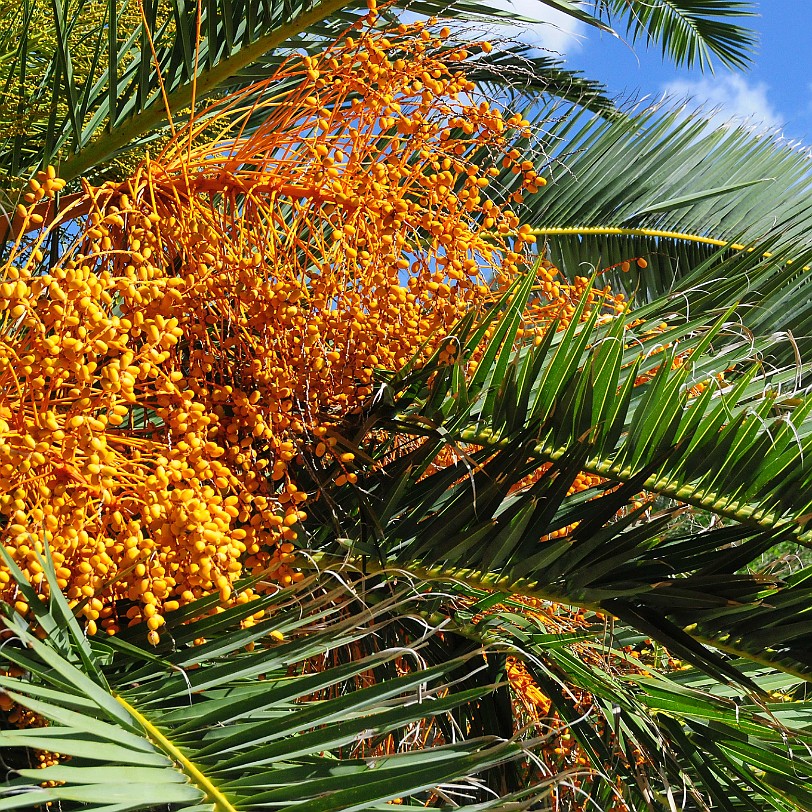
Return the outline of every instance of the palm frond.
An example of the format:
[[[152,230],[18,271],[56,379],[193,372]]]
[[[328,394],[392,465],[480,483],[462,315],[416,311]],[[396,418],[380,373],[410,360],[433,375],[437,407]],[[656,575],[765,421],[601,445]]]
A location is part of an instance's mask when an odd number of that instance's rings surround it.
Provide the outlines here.
[[[123,150],[159,135],[167,126],[167,118],[182,118],[193,104],[272,73],[292,49],[316,50],[360,18],[367,5],[357,0],[333,0],[267,3],[256,0],[209,0],[199,5],[191,0],[165,6],[146,1],[143,15],[133,6],[56,3],[37,27],[53,32],[54,45],[35,48],[37,32],[21,18],[14,29],[20,34],[16,50],[0,74],[8,99],[26,111],[24,126],[14,128],[0,149],[0,166],[7,177],[26,176],[39,166],[61,160],[60,175],[68,180],[98,169]],[[645,19],[651,36],[662,41],[667,52],[678,59],[688,59],[695,50],[704,62],[711,51],[727,62],[735,62],[748,43],[746,32],[729,22],[722,7],[691,17],[690,36],[680,32],[673,19]],[[545,59],[532,58],[533,85],[545,84],[548,92],[563,90],[565,100],[589,101],[594,109],[606,110],[606,102],[599,87]],[[408,4],[411,12],[468,21],[515,21],[519,16],[469,0],[436,3],[424,0]],[[571,0],[544,0],[545,4],[591,25],[608,28],[598,17]],[[613,12],[625,14],[628,21],[638,20],[639,4],[620,4]],[[516,59],[514,53],[499,60],[500,70]]]
[[[662,331],[621,318],[599,327],[596,312],[579,324],[578,313],[567,331],[551,332],[539,347],[513,347],[520,313],[533,285],[530,275],[511,294],[476,373],[468,381],[451,366],[435,366],[381,383],[387,394],[368,413],[359,444],[368,455],[385,461],[394,449],[378,437],[380,430],[415,439],[414,451],[396,455],[377,472],[359,478],[358,490],[333,491],[334,471],[314,468],[315,484],[327,496],[313,511],[316,537],[327,552],[349,548],[378,567],[394,561],[423,577],[457,577],[469,584],[608,611],[667,645],[676,655],[712,670],[719,679],[736,679],[736,671],[706,649],[705,642],[744,658],[752,657],[803,678],[811,672],[812,623],[787,609],[811,598],[804,576],[784,584],[746,572],[746,565],[779,542],[810,543],[805,521],[811,512],[809,398],[800,396],[790,405],[779,392],[807,368],[768,371],[760,361],[779,339],[743,336],[730,311],[691,318],[691,294],[651,306],[643,316],[666,326]],[[679,521],[684,505],[700,508],[724,522],[709,529]],[[582,471],[606,480],[576,495],[567,494]],[[457,462],[432,472],[431,463],[444,448],[457,455]],[[480,342],[482,331],[457,336],[464,349]],[[642,492],[657,495],[660,501],[635,505]],[[769,630],[753,645],[749,632],[758,627]],[[732,367],[737,371],[721,386],[716,379]],[[707,384],[699,396],[690,390],[703,381]],[[336,525],[344,547],[335,545]]]
[[[782,246],[798,243],[808,247],[808,209],[804,202],[811,186],[807,154],[776,135],[759,135],[745,126],[720,127],[700,116],[688,117],[679,106],[663,111],[657,106],[621,121],[607,121],[585,114],[557,120],[551,107],[537,114],[545,130],[544,142],[559,146],[538,161],[546,168],[551,187],[527,202],[522,209],[523,218],[541,228],[588,228],[641,229],[676,232],[717,241],[716,245],[737,241],[748,243],[779,234]]]
[[[292,49],[319,50],[349,28],[366,10],[366,3],[355,0],[334,0],[268,3],[257,0],[210,0],[199,5],[191,0],[165,5],[146,1],[142,16],[136,6],[120,8],[114,1],[102,6],[59,2],[38,23],[55,34],[53,47],[32,48],[38,33],[19,19],[17,51],[0,77],[8,90],[19,84],[19,101],[28,111],[41,110],[7,140],[0,153],[0,165],[6,175],[20,175],[61,158],[60,172],[67,181],[96,169],[132,144],[155,137],[167,128],[168,119],[182,119],[189,108],[207,98],[272,75]],[[465,19],[512,18],[509,12],[496,12],[477,3],[464,0],[458,4],[414,4],[411,11],[428,15],[440,11],[447,16]],[[72,68],[76,62],[89,63],[81,73]]]
[[[355,20],[344,12],[358,7],[341,0],[297,4],[226,0],[202,3],[199,20],[196,2],[186,2],[159,8],[157,3],[144,3],[144,17],[130,15],[125,21],[115,4],[110,4],[110,14],[98,14],[88,23],[89,8],[83,3],[71,9],[55,3],[53,19],[58,46],[40,76],[29,103],[52,108],[54,115],[11,145],[2,162],[24,167],[52,163],[57,155],[65,156],[60,171],[70,180],[111,158],[130,143],[165,126],[169,115],[177,115],[230,81],[284,43],[293,48],[307,44],[300,37],[305,33],[318,48],[325,33],[334,35]],[[77,85],[70,67],[75,58],[71,51],[86,47],[92,41],[98,68]],[[86,29],[79,43],[70,35],[80,24]],[[280,60],[279,54],[264,66],[275,70]],[[22,31],[21,52],[27,47],[28,31]],[[67,109],[60,111],[57,106],[67,100]],[[19,60],[20,71],[26,66]]]
[[[394,569],[376,578],[344,566],[288,590],[213,614],[217,599],[206,598],[167,615],[167,633],[158,649],[143,649],[144,630],[137,627],[122,637],[85,639],[60,593],[37,603],[35,632],[10,611],[2,659],[23,677],[0,677],[0,688],[35,716],[26,727],[0,733],[5,759],[17,767],[0,800],[0,809],[22,809],[56,801],[64,809],[211,809],[219,811],[281,807],[296,802],[315,810],[385,809],[388,799],[415,810],[424,802],[468,810],[553,808],[547,792],[554,788],[607,805],[621,798],[634,809],[653,802],[664,810],[674,793],[684,793],[697,809],[806,809],[810,731],[806,703],[788,696],[796,681],[762,668],[736,664],[767,700],[742,698],[695,669],[664,674],[651,659],[644,666],[627,653],[651,644],[620,623],[609,630],[598,620],[571,633],[549,632],[524,602],[454,582],[420,581]],[[528,698],[506,689],[507,655],[522,658],[550,708],[528,725],[516,704]],[[28,750],[62,754],[42,770],[22,766],[20,756]],[[268,618],[246,628],[245,619],[262,609]],[[49,561],[42,561],[48,580],[56,580]],[[34,588],[20,579],[19,588],[26,594]]]
[[[523,650],[530,671],[559,714],[570,722],[568,730],[594,762],[603,765],[607,775],[623,777],[619,784],[597,776],[589,787],[589,798],[605,806],[611,805],[622,786],[621,796],[642,805],[654,801],[654,808],[668,808],[668,796],[680,796],[700,810],[715,806],[726,810],[806,808],[808,791],[793,780],[809,772],[807,746],[812,732],[805,718],[805,702],[786,695],[798,685],[794,678],[740,661],[735,664],[763,693],[763,699],[742,698],[740,688],[729,688],[691,667],[664,673],[660,660],[667,659],[646,636],[619,622],[594,621],[573,634],[551,634],[543,625],[548,616],[528,615],[527,606],[505,594],[477,593],[458,585],[450,588],[469,598],[481,598],[470,609],[457,611],[455,619],[467,633]],[[497,602],[502,611],[483,614],[483,607]],[[658,776],[647,772],[645,764],[657,764]],[[762,772],[755,765],[770,762],[771,767]],[[560,607],[547,607],[553,618]]]
[[[698,66],[702,69],[712,67],[712,57],[719,59],[724,65],[734,68],[746,67],[751,61],[756,42],[753,32],[739,25],[741,21],[756,15],[755,5],[750,2],[729,2],[725,0],[597,0],[596,5],[610,25],[615,17],[622,17],[633,43],[641,39],[660,44],[663,55],[686,67]]]
[[[570,277],[601,271],[601,279],[640,305],[677,290],[710,282],[722,284],[730,266],[725,264],[737,251],[763,255],[775,265],[785,262],[785,272],[741,286],[742,315],[748,328],[762,333],[791,330],[797,337],[809,334],[801,269],[809,265],[810,217],[807,202],[812,186],[807,154],[776,135],[758,135],[744,127],[720,129],[705,119],[686,119],[680,109],[658,110],[607,120],[586,114],[557,118],[555,104],[538,111],[536,120],[544,135],[523,147],[545,171],[550,186],[519,204],[517,214],[534,227],[541,251]],[[505,196],[514,191],[515,178],[505,173],[500,179]]]
[[[507,803],[519,809],[548,792],[545,779],[501,793],[483,790],[473,776],[524,757],[522,747],[509,736],[471,735],[457,728],[446,737],[443,719],[500,688],[484,679],[473,687],[460,685],[460,676],[486,669],[480,651],[470,650],[428,667],[419,653],[434,633],[430,627],[390,648],[378,646],[375,639],[393,618],[409,612],[417,594],[359,581],[350,589],[342,576],[326,576],[293,594],[283,591],[214,615],[206,600],[167,620],[168,642],[153,653],[140,647],[138,639],[85,640],[66,602],[56,588],[47,602],[38,604],[38,629],[46,633],[41,641],[12,610],[7,614],[3,661],[25,671],[25,678],[1,677],[4,694],[41,720],[24,729],[3,731],[0,739],[7,761],[22,750],[46,750],[70,759],[39,770],[20,766],[0,797],[0,809],[24,809],[57,802],[64,809],[92,810],[211,809],[221,812],[282,808],[295,802],[312,811],[373,809],[396,797],[408,806],[435,797],[458,797],[462,809],[487,809]],[[243,622],[262,608],[268,618],[250,627]],[[368,653],[334,660],[334,653],[360,651],[362,642]],[[48,562],[43,562],[53,586],[57,582]]]

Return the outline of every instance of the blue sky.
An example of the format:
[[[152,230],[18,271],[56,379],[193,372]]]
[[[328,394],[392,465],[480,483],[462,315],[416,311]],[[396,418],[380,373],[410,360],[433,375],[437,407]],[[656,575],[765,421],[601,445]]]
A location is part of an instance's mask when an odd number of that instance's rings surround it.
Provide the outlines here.
[[[562,26],[558,29],[547,26],[537,29],[544,45],[565,55],[569,66],[605,83],[614,96],[658,99],[667,91],[681,98],[691,95],[713,107],[721,107],[720,116],[748,118],[753,122],[759,121],[780,129],[787,138],[800,141],[812,148],[812,48],[809,41],[812,28],[812,2],[808,0],[762,0],[757,4],[761,16],[749,19],[749,25],[759,33],[760,41],[752,68],[746,72],[732,72],[718,64],[713,75],[665,65],[658,50],[647,50],[640,41],[634,48],[626,43],[553,15],[553,20]],[[514,0],[513,5],[526,13],[533,13],[538,8],[533,0]],[[523,35],[522,39],[537,40],[535,31]]]

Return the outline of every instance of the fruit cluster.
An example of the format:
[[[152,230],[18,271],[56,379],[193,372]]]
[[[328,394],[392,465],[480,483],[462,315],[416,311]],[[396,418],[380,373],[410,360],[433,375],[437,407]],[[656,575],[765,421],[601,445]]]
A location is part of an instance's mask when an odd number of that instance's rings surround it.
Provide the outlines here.
[[[307,494],[297,488],[295,468],[303,447],[336,463],[339,483],[355,481],[353,454],[337,446],[331,427],[371,395],[374,368],[398,369],[422,347],[431,352],[463,314],[495,297],[532,259],[533,237],[491,185],[499,174],[494,155],[512,168],[528,194],[545,185],[530,163],[520,163],[512,142],[528,134],[526,121],[478,98],[462,67],[470,54],[489,45],[449,46],[425,24],[403,25],[387,33],[360,25],[317,57],[292,57],[274,77],[199,115],[157,156],[145,160],[130,178],[62,197],[61,211],[43,221],[43,207],[64,185],[51,168],[34,180],[17,214],[18,234],[0,272],[0,536],[7,551],[33,583],[44,583],[40,556],[46,543],[52,552],[59,586],[78,607],[91,634],[146,620],[151,641],[158,642],[164,613],[203,595],[218,593],[224,603],[241,575],[255,572],[284,585],[297,581],[293,545],[305,521]],[[527,330],[541,330],[550,317],[570,315],[582,284],[569,285],[546,264],[538,269],[538,292],[528,313]],[[26,613],[8,572],[0,568],[0,594]]]

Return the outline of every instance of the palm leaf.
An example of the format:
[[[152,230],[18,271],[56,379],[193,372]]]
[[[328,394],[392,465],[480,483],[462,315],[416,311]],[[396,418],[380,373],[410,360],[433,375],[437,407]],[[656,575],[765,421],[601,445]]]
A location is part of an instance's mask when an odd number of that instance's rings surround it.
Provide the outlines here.
[[[19,102],[27,108],[50,111],[10,136],[2,149],[0,164],[5,175],[20,176],[61,157],[60,173],[67,181],[98,168],[129,147],[156,136],[166,125],[168,113],[180,119],[191,104],[270,74],[291,49],[317,50],[356,20],[366,5],[355,0],[334,0],[266,3],[255,0],[210,0],[199,5],[191,0],[179,0],[164,7],[155,2],[144,3],[144,16],[112,3],[99,7],[84,3],[55,2],[42,27],[55,33],[54,51],[36,52],[37,70],[29,66],[35,35],[29,26],[18,23],[19,45],[2,78],[6,88],[19,85]],[[725,62],[741,60],[749,44],[748,34],[728,20],[729,12],[721,7],[697,16],[687,41],[674,20],[662,20],[648,27],[652,36],[662,40],[670,54],[681,60],[692,50],[716,54]],[[545,84],[552,93],[562,89],[566,99],[590,99],[605,107],[599,88],[547,60],[532,58],[529,69],[543,72],[532,84]],[[441,4],[425,1],[409,4],[410,11],[471,21],[511,21],[517,16],[468,0]],[[545,4],[591,25],[607,28],[599,18],[570,0],[543,0]],[[637,3],[615,9],[631,22],[638,19]],[[501,71],[515,60],[515,54],[494,62]],[[91,63],[80,76],[72,67],[77,60]]]
[[[283,807],[294,801],[311,810],[369,809],[394,798],[419,801],[437,793],[463,791],[480,802],[461,806],[477,810],[515,801],[519,808],[546,793],[545,783],[485,798],[472,776],[523,757],[518,744],[489,735],[443,737],[438,720],[500,689],[487,680],[472,687],[457,686],[458,674],[482,671],[482,654],[470,650],[431,667],[421,667],[420,653],[434,633],[425,627],[411,642],[387,649],[374,643],[377,637],[411,602],[405,593],[375,594],[374,586],[358,583],[352,590],[328,577],[293,595],[285,591],[261,600],[270,617],[249,629],[240,623],[257,610],[256,601],[230,612],[228,622],[205,616],[190,623],[168,617],[169,642],[153,654],[134,641],[87,641],[80,635],[51,633],[41,642],[13,612],[5,622],[12,634],[3,649],[3,661],[27,669],[27,679],[2,678],[2,691],[48,724],[2,732],[0,743],[12,757],[22,749],[47,749],[70,757],[70,761],[34,770],[22,767],[0,798],[0,809],[23,809],[57,801],[64,809],[139,810],[156,808],[233,810]],[[51,628],[69,608],[57,589],[39,614],[44,627]],[[393,748],[385,744],[392,735],[396,740],[417,725],[423,728],[420,747]],[[357,651],[363,642],[370,653],[324,667],[335,653]],[[391,678],[370,683],[361,677],[397,666]],[[349,610],[371,588],[372,603]],[[189,635],[208,635],[206,644],[194,646]],[[186,606],[187,618],[207,606]],[[77,650],[81,649],[96,668],[90,670]],[[246,640],[259,644],[251,653],[245,650]]]
[[[748,329],[761,335],[787,330],[802,340],[797,349],[804,351],[803,337],[811,332],[806,303],[806,268],[810,263],[810,220],[806,201],[812,180],[804,153],[775,135],[756,136],[745,128],[719,129],[705,119],[686,120],[679,108],[663,112],[653,109],[640,114],[605,120],[586,114],[556,119],[554,104],[537,112],[537,121],[547,127],[541,142],[525,144],[526,151],[546,172],[550,185],[518,206],[519,218],[533,226],[542,252],[569,277],[600,271],[600,279],[638,304],[656,303],[660,297],[705,284],[707,293],[701,303],[712,307],[711,301],[732,301],[729,283],[736,279],[741,318]],[[515,178],[505,173],[500,180],[506,194],[514,191]],[[546,143],[562,145],[551,155],[540,149]],[[783,353],[781,361],[788,364],[793,353]],[[744,267],[756,269],[751,277]]]
[[[659,43],[665,56],[680,64],[705,68],[710,66],[712,54],[728,67],[746,67],[756,43],[754,34],[736,23],[755,15],[755,5],[749,2],[729,2],[723,0],[599,0],[597,5],[611,23],[613,17],[622,16],[625,20],[627,33],[631,35],[632,42],[642,39]]]
[[[771,354],[776,337],[743,340],[726,313],[692,319],[691,294],[650,306],[644,316],[668,321],[666,332],[638,336],[623,318],[598,328],[594,316],[538,347],[513,346],[515,318],[529,290],[526,280],[504,309],[465,397],[459,397],[460,384],[447,367],[427,370],[390,380],[395,415],[388,406],[376,422],[374,406],[366,417],[367,429],[426,439],[415,450],[358,481],[365,507],[359,514],[353,489],[334,490],[329,469],[312,484],[326,493],[339,518],[343,549],[358,542],[357,553],[366,553],[362,528],[377,515],[376,555],[410,569],[420,577],[456,577],[472,585],[609,611],[664,643],[682,657],[712,671],[718,679],[736,680],[737,671],[705,647],[705,643],[807,678],[812,624],[789,609],[810,598],[805,578],[783,584],[741,571],[747,564],[781,541],[809,544],[804,517],[811,512],[810,438],[805,417],[812,403],[803,397],[787,413],[780,405],[779,388],[806,370],[767,371],[756,358]],[[682,504],[715,514],[729,526],[709,531],[680,520]],[[629,507],[642,490],[666,499],[655,522]],[[326,552],[336,553],[330,522],[316,504],[313,529]],[[690,388],[734,366],[739,371],[725,388],[709,386],[701,397],[692,397]],[[570,486],[582,471],[608,480],[585,493],[567,496]],[[440,449],[457,449],[459,461],[427,476],[428,467]],[[673,354],[650,355],[651,349],[667,344],[691,353],[691,363],[672,368]],[[366,452],[385,460],[391,448],[377,437]],[[506,372],[486,373],[523,367],[533,371],[505,387]],[[531,487],[518,487],[523,478],[537,471],[537,481]],[[660,367],[647,382],[634,385],[641,374]],[[564,530],[565,537],[540,543],[541,537]],[[755,643],[750,635],[757,627],[765,630]]]
[[[726,696],[725,687],[692,669],[667,676],[650,664],[621,678],[599,664],[623,661],[641,638],[619,624],[606,641],[596,625],[571,634],[548,634],[524,603],[462,585],[413,582],[405,592],[345,567],[337,579],[310,580],[298,593],[284,592],[189,623],[195,612],[210,610],[210,598],[168,617],[169,633],[155,654],[140,647],[143,630],[130,630],[129,639],[86,640],[78,633],[52,633],[40,642],[14,614],[6,623],[14,633],[2,650],[6,663],[29,668],[25,678],[0,678],[2,689],[49,724],[2,732],[0,744],[13,761],[25,749],[58,751],[71,760],[41,769],[20,768],[0,801],[0,808],[19,809],[57,801],[65,809],[238,809],[272,808],[298,801],[308,809],[372,809],[393,796],[414,807],[433,791],[465,809],[517,808],[541,802],[550,783],[546,767],[530,779],[526,770],[510,771],[527,750],[550,754],[562,736],[573,736],[592,762],[591,798],[601,803],[624,799],[635,807],[655,800],[665,808],[669,791],[686,791],[698,809],[804,809],[808,798],[801,778],[810,767],[805,747],[812,738],[805,701],[754,702]],[[516,723],[510,703],[501,701],[505,653],[522,656],[559,717],[526,731],[521,746],[510,743]],[[743,666],[758,690],[789,691],[793,681]],[[421,745],[393,752],[389,735],[408,731],[417,719],[425,727]],[[57,592],[39,611],[49,629],[70,610]],[[268,620],[242,630],[239,621],[260,605],[270,611]],[[432,624],[442,617],[444,634],[433,634]],[[259,646],[251,653],[244,650],[247,636]],[[196,634],[207,634],[206,644],[191,645]],[[580,697],[587,696],[591,711],[585,715]],[[488,647],[487,667],[478,652]],[[483,784],[468,780],[477,771]],[[97,668],[88,671],[87,655]]]
[[[713,123],[698,117],[686,120],[681,108],[661,112],[655,107],[617,126],[583,115],[562,123],[551,134],[557,139],[566,138],[562,153],[565,169],[551,168],[557,195],[540,195],[527,210],[531,220],[544,220],[561,228],[594,225],[688,232],[722,241],[762,239],[772,234],[781,234],[784,246],[805,235],[802,199],[810,181],[804,155],[777,136],[758,137],[745,127],[716,128]],[[780,208],[770,217],[769,200],[780,202]],[[619,156],[634,154],[636,160],[617,163]],[[753,184],[746,194],[740,194],[745,184]],[[786,191],[786,197],[779,196],[778,190]]]

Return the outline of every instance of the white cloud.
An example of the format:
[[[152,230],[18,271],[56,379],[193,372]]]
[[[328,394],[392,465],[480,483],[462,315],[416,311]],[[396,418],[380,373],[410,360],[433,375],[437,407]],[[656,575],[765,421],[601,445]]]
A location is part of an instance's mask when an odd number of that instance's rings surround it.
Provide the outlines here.
[[[697,108],[701,107],[707,113],[712,113],[713,120],[719,125],[725,124],[732,121],[737,124],[746,124],[758,129],[779,129],[786,123],[770,102],[768,85],[763,82],[748,83],[742,76],[730,75],[726,76],[707,77],[694,81],[681,79],[670,82],[663,89],[665,94],[673,99],[682,100],[690,97],[692,107]]]
[[[564,55],[580,47],[586,25],[580,21],[535,0],[512,0],[508,5],[521,15],[541,21],[534,24],[528,24],[522,39],[545,49]]]
[[[500,39],[520,40],[536,47],[562,55],[578,50],[581,46],[586,28],[585,24],[536,0],[493,0],[492,7],[495,11],[507,11],[532,20],[535,22],[495,24],[467,26],[465,35],[472,38],[486,37],[496,41]]]

